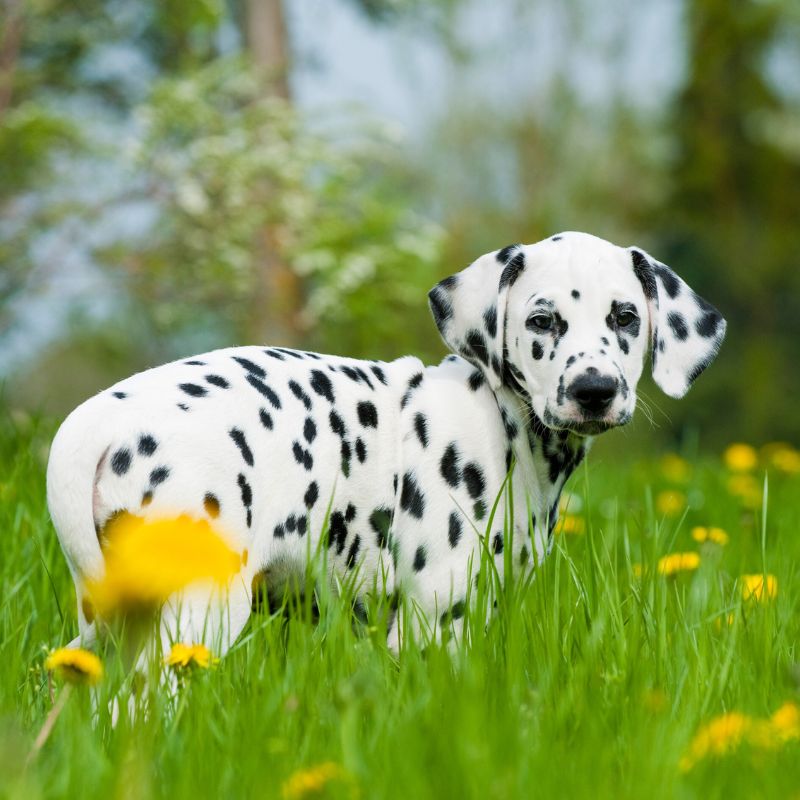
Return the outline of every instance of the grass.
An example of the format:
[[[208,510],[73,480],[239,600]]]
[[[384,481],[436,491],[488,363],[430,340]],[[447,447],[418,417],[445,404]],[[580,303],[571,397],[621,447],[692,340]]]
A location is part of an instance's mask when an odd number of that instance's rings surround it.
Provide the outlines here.
[[[96,722],[87,689],[74,690],[42,751],[26,767],[26,759],[51,705],[43,657],[76,634],[73,588],[45,507],[44,466],[52,425],[3,416],[0,429],[0,796],[25,798],[93,796],[159,798],[313,796],[292,793],[291,775],[333,762],[322,796],[376,798],[649,797],[721,797],[788,796],[800,790],[800,747],[796,740],[774,749],[742,747],[720,759],[704,759],[686,773],[677,765],[699,727],[724,711],[738,711],[764,719],[799,694],[800,672],[797,652],[800,476],[770,470],[767,508],[757,508],[763,485],[763,468],[735,481],[717,457],[668,468],[668,479],[658,459],[626,465],[599,454],[571,480],[573,526],[584,532],[559,534],[553,553],[528,586],[514,585],[498,597],[498,610],[488,627],[470,619],[470,648],[408,647],[397,662],[383,644],[379,626],[357,624],[347,604],[322,596],[316,624],[307,605],[287,620],[283,614],[254,616],[233,651],[214,668],[193,673],[175,702],[156,690],[148,718],[111,727],[106,707],[113,693],[126,691],[118,650],[100,650],[106,667]],[[770,602],[742,602],[738,575],[761,572],[777,576],[778,596]],[[658,558],[675,551],[699,551],[700,568],[668,578],[657,572]],[[689,533],[695,525],[716,525],[730,534],[728,545],[697,544]]]

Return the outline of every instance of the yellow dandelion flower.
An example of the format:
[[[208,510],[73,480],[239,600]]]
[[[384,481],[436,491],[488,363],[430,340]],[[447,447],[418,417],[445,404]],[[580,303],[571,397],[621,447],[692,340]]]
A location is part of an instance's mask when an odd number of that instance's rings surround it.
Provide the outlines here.
[[[667,555],[659,559],[657,567],[657,571],[661,574],[667,576],[673,576],[680,572],[696,570],[699,566],[700,562],[700,556],[695,552],[679,552]]]
[[[762,501],[762,488],[758,481],[751,475],[747,474],[740,474],[729,477],[727,487],[730,494],[737,496],[746,507],[754,509],[759,507]]]
[[[775,598],[778,590],[777,578],[773,575],[769,574],[765,576],[761,574],[750,574],[740,576],[741,590],[744,601],[752,600],[757,601],[762,601]]]
[[[688,461],[674,453],[668,453],[663,456],[660,462],[660,466],[662,474],[667,480],[676,483],[685,483],[689,478],[691,474],[691,466]]]
[[[716,527],[705,527],[700,526],[692,528],[691,535],[694,540],[700,543],[709,542],[722,546],[728,545],[729,540],[729,536],[723,529]]]
[[[753,724],[754,720],[748,716],[737,712],[729,712],[714,719],[700,728],[690,744],[686,754],[681,758],[680,765],[681,771],[685,772],[689,770],[699,761],[710,756],[719,757],[736,749],[743,741],[748,734]]]
[[[300,800],[307,797],[320,796],[328,785],[335,781],[350,782],[350,777],[341,766],[333,762],[325,762],[314,767],[293,773],[282,786],[282,795],[285,800]]]
[[[742,443],[736,443],[731,445],[724,451],[723,458],[725,464],[730,470],[738,472],[746,472],[754,470],[758,464],[758,456],[756,451],[752,446]]]
[[[211,652],[204,644],[195,644],[191,645],[183,643],[177,643],[172,646],[169,654],[164,660],[166,665],[178,668],[197,667],[205,669],[212,664],[217,663],[219,659],[213,657]]]
[[[570,514],[566,514],[558,520],[555,529],[555,534],[583,534],[585,530],[585,522],[581,517]]]
[[[719,758],[732,752],[740,746],[745,745],[760,750],[773,750],[786,743],[800,738],[800,710],[793,702],[787,702],[782,706],[767,720],[755,718],[736,712],[729,712],[713,719],[699,729],[679,763],[680,770],[685,772],[691,769],[701,760],[711,757]]]
[[[681,492],[669,490],[660,492],[656,498],[656,509],[659,514],[665,516],[673,516],[681,512],[685,508],[686,502],[686,496]]]
[[[45,669],[56,673],[65,680],[74,684],[88,683],[95,684],[99,682],[103,675],[102,661],[93,653],[79,648],[59,648],[49,654],[45,662]]]
[[[776,736],[782,741],[787,741],[800,739],[800,709],[794,702],[788,702],[783,705],[769,719]]]
[[[147,521],[132,515],[124,515],[108,533],[108,540],[104,549],[105,561],[105,575],[101,580],[87,582],[87,590],[101,613],[134,608],[156,607],[176,592],[195,582],[210,581],[222,586],[240,570],[241,558],[205,520],[195,520],[185,516],[173,519]]]
[[[771,453],[769,459],[770,464],[779,470],[788,474],[795,474],[800,472],[800,453],[788,446],[776,450]]]
[[[169,667],[199,667],[206,670],[211,664],[215,664],[220,660],[211,655],[211,651],[203,644],[185,644],[182,642],[177,642],[169,652],[169,655],[164,659],[164,663]]]

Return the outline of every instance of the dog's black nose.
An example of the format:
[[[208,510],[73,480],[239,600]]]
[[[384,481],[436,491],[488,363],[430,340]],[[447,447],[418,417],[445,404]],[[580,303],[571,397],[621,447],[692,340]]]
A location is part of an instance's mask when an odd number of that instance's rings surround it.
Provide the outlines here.
[[[614,377],[595,374],[585,373],[574,380],[568,390],[568,394],[580,405],[582,409],[593,414],[599,414],[607,409],[616,395],[618,383]]]

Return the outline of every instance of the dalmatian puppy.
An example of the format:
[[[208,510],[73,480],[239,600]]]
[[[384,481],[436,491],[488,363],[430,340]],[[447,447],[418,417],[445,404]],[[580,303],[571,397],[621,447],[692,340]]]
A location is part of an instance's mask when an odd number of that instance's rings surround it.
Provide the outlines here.
[[[400,592],[417,610],[418,626],[459,636],[471,577],[484,552],[493,557],[502,580],[506,563],[528,569],[549,553],[561,490],[596,435],[630,421],[636,404],[636,387],[649,353],[654,381],[671,397],[681,397],[716,355],[726,331],[723,317],[670,269],[640,249],[619,247],[585,233],[563,233],[529,246],[514,245],[486,255],[434,287],[428,296],[435,323],[452,353],[440,365],[427,367],[411,355],[392,362],[363,361],[282,348],[254,346],[223,349],[167,364],[127,378],[85,402],[66,419],[53,442],[47,474],[49,509],[76,585],[81,637],[92,638],[94,612],[84,582],[103,576],[105,528],[121,511],[149,519],[186,514],[213,522],[242,556],[241,570],[223,593],[191,588],[165,604],[162,641],[203,641],[221,654],[235,641],[250,615],[254,584],[263,579],[274,593],[320,549],[326,554],[330,580],[354,578],[357,594]],[[390,623],[390,646],[400,647],[400,615]]]

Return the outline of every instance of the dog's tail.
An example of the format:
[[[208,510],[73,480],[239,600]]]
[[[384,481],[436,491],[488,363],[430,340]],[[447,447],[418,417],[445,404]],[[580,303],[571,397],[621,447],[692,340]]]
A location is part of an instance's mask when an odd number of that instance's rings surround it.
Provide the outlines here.
[[[48,507],[62,548],[77,586],[87,579],[100,579],[104,573],[104,558],[95,528],[94,511],[94,496],[96,477],[108,447],[108,438],[106,432],[111,414],[98,414],[97,399],[93,398],[74,410],[62,424],[52,444],[47,469],[47,497]]]

